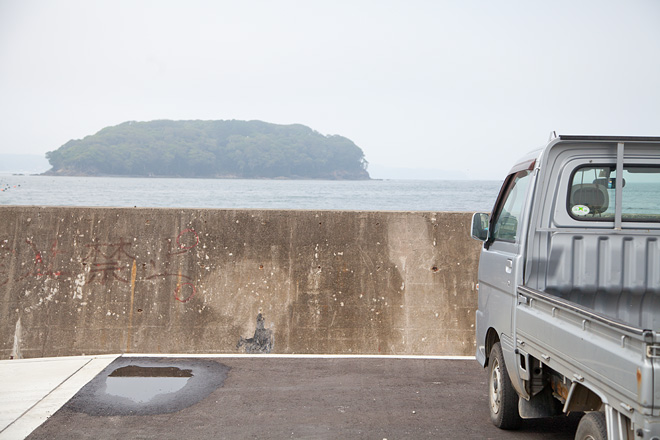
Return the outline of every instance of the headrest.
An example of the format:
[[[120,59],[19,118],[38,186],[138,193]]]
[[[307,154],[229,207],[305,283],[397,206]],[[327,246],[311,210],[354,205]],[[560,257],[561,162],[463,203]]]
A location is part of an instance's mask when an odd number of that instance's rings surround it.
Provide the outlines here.
[[[573,186],[571,190],[570,202],[570,206],[583,205],[589,207],[589,214],[600,214],[606,211],[609,205],[609,195],[605,186],[596,184],[579,184]]]

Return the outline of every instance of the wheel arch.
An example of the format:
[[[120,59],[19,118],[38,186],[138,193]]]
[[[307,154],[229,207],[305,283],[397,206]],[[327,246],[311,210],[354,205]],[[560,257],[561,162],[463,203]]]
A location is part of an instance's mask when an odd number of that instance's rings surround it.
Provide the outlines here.
[[[494,344],[501,341],[497,332],[494,328],[490,327],[487,332],[485,340],[485,352],[486,358],[485,367],[489,365],[489,361],[490,353]]]
[[[574,412],[597,411],[601,410],[604,400],[598,392],[585,385],[578,382],[572,382],[564,407],[564,412],[567,413]]]

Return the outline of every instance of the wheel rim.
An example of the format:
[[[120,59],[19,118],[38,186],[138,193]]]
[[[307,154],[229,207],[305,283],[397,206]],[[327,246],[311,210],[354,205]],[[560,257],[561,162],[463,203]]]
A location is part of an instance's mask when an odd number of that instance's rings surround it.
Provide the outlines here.
[[[489,390],[491,410],[493,414],[498,414],[500,410],[502,397],[501,395],[502,391],[501,382],[502,378],[501,376],[502,372],[498,361],[494,359],[493,367],[491,371],[490,384]]]

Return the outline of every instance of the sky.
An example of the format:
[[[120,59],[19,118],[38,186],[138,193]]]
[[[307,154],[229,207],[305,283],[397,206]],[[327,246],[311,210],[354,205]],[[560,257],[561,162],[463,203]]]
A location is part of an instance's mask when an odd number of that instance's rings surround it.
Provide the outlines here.
[[[373,177],[460,177],[485,180],[502,179],[517,158],[545,144],[552,130],[560,134],[635,135],[660,136],[660,0],[449,1],[439,0],[226,1],[68,0],[0,0],[0,154],[46,154],[72,139],[79,139],[125,121],[174,120],[259,120],[279,124],[304,124],[325,135],[343,135],[363,149]]]

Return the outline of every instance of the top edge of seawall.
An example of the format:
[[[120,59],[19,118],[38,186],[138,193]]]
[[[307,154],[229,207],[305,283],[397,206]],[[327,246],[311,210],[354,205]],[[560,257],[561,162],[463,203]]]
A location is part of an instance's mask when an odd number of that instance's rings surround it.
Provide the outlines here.
[[[453,214],[472,215],[475,211],[450,211],[428,210],[379,210],[337,209],[308,209],[286,208],[215,208],[193,207],[141,207],[135,206],[131,207],[127,206],[82,206],[60,205],[0,205],[0,210],[8,209],[15,210],[31,210],[35,209],[54,210],[73,210],[128,211],[144,210],[151,211],[180,211],[184,212],[195,211],[222,212],[237,212],[241,211],[254,212],[300,212],[304,213],[317,212],[321,213],[330,212],[363,213],[426,213],[437,214],[442,213]]]

